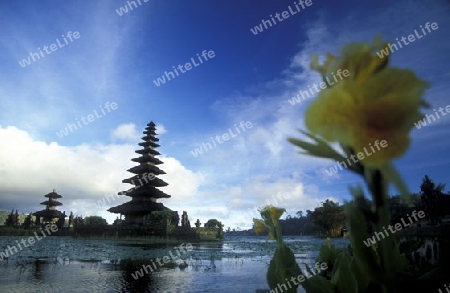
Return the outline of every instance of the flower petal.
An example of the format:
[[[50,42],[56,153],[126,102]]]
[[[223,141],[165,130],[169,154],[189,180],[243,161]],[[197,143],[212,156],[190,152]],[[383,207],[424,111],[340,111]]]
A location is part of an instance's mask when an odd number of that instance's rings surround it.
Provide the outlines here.
[[[267,230],[267,228],[263,221],[258,219],[253,219],[254,225],[254,230],[257,235]]]

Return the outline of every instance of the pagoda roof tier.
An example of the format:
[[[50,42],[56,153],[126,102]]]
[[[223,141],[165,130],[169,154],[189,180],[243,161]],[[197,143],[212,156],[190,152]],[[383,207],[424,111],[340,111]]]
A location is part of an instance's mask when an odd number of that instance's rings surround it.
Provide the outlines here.
[[[150,122],[146,125],[150,127],[155,127],[156,126],[153,121]]]
[[[148,155],[148,149],[143,149],[139,150],[136,150],[135,153],[140,154],[141,154],[143,158],[146,158],[147,162],[150,162],[156,165],[158,164],[162,164],[163,162],[157,158],[156,158],[152,156]]]
[[[42,204],[40,205],[55,206],[59,206],[63,204],[57,201],[45,201],[39,204]]]
[[[145,129],[147,130],[143,131],[143,134],[150,135],[148,134],[155,136],[153,135],[157,135],[155,131],[153,130],[155,129]]]
[[[171,196],[167,194],[152,186],[147,185],[143,185],[145,186],[134,188],[132,188],[127,191],[120,192],[117,194],[122,195],[124,195],[134,197],[144,197],[165,198],[170,198]]]
[[[155,142],[159,141],[159,138],[153,137],[155,136],[148,135],[141,138],[141,139],[145,141],[151,140],[151,141]]]
[[[46,194],[45,197],[52,198],[62,198],[62,196],[56,193],[54,189],[53,192]]]
[[[46,209],[44,210],[38,211],[32,214],[34,216],[48,218],[55,218],[60,217],[65,215],[61,212],[57,210],[50,210]]]
[[[150,147],[156,148],[161,146],[160,145],[155,143],[151,141],[144,141],[146,142],[141,142],[137,144],[144,147],[148,146],[147,147],[151,146]]]
[[[137,213],[142,214],[146,214],[153,211],[157,211],[170,210],[161,203],[154,202],[148,201],[130,201],[115,207],[108,209],[109,212],[116,213],[125,214],[123,215],[131,214],[135,214]]]
[[[165,172],[157,167],[157,166],[149,164],[143,164],[136,166],[129,169],[127,171],[135,174],[139,174],[152,173],[156,175],[166,174],[166,172]],[[136,159],[141,159],[139,158],[135,159],[137,160],[133,159],[131,160],[139,163],[140,161]]]
[[[142,185],[141,184],[139,181],[139,178],[141,181],[143,186],[149,185],[150,186],[159,187],[163,187],[168,185],[168,183],[164,182],[162,179],[155,177],[151,180],[146,178],[147,182],[144,180],[142,176],[137,175],[130,178],[122,180],[122,183],[129,183],[138,186]],[[134,183],[131,182],[133,181]]]
[[[143,149],[139,150],[140,152],[141,150],[142,154],[150,154],[154,156],[158,155],[162,155],[159,152],[153,149],[148,147],[149,146],[145,146]]]
[[[134,162],[141,163],[153,163],[154,165],[158,165],[162,164],[162,161],[155,157],[146,155],[142,155],[141,157],[137,158],[130,159]],[[151,164],[146,164],[149,165]]]

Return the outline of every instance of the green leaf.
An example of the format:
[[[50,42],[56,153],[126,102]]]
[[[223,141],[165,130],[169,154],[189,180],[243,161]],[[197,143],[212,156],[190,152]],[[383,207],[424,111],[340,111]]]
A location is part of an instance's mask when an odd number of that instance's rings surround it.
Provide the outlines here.
[[[276,288],[278,283],[278,279],[276,274],[276,270],[275,261],[273,257],[272,260],[270,262],[269,267],[267,272],[266,277],[270,289]]]
[[[305,263],[306,271],[312,276],[317,274],[310,268],[308,264]]]
[[[443,280],[448,279],[449,273],[450,273],[450,269],[448,268],[442,267],[438,267],[426,273],[419,277],[418,277],[417,281],[426,281],[439,280]]]
[[[279,246],[277,246],[273,259],[271,260],[267,274],[267,279],[270,289],[274,289],[280,284],[286,283],[286,279],[289,280],[293,277],[297,278],[301,273],[301,271],[296,261],[295,256],[290,248],[283,243]],[[286,293],[291,292],[295,292],[298,285],[290,284],[294,287],[284,292]]]
[[[386,178],[388,181],[392,182],[394,186],[398,189],[401,195],[401,199],[403,203],[410,204],[411,202],[407,185],[395,167],[392,163],[388,163],[390,164],[387,164],[381,168],[382,173]]]
[[[297,146],[305,150],[306,150],[306,154],[318,157],[325,158],[330,158],[339,161],[346,160],[343,156],[334,150],[325,140],[321,139],[314,135],[305,131],[300,130],[301,134],[302,133],[314,141],[316,144],[293,138],[289,138],[288,141]]]
[[[349,257],[343,253],[340,254],[339,260],[336,265],[337,269],[330,282],[338,289],[338,292],[345,293],[358,293],[358,285],[357,281],[351,271],[349,263]]]
[[[307,279],[302,283],[301,283],[303,288],[309,293],[335,293],[334,288],[334,287],[330,281],[321,276],[317,275]]]
[[[360,211],[356,207],[354,203],[348,203],[346,207],[348,218],[349,227],[351,232],[351,241],[353,252],[353,258],[355,262],[356,269],[361,270],[363,274],[364,274],[372,279],[376,279],[380,276],[380,272],[378,259],[375,253],[372,248],[365,245],[363,241],[366,241],[368,237],[366,230],[365,221],[364,217]],[[360,192],[362,193],[362,189]]]
[[[343,251],[338,255],[333,263],[333,268],[331,272],[331,276],[334,276],[334,273],[335,275],[339,267],[339,263],[341,260],[341,259],[345,252]]]
[[[336,248],[333,244],[323,244],[320,249],[319,256],[319,260],[328,264],[333,264],[335,263],[338,256],[339,256],[340,250]]]
[[[354,276],[357,281],[359,290],[361,292],[365,292],[367,291],[367,287],[369,283],[370,279],[370,277],[367,273],[367,272],[360,269],[356,263],[356,262],[353,258],[350,263],[350,268]]]

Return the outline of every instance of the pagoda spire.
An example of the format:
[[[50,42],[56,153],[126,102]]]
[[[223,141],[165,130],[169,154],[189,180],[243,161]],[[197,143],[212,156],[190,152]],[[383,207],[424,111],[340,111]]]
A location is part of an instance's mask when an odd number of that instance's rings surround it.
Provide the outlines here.
[[[135,175],[127,179],[122,180],[122,182],[131,184],[133,187],[126,191],[119,192],[118,194],[132,197],[130,201],[115,207],[111,207],[108,211],[113,213],[117,213],[125,216],[125,223],[142,224],[144,217],[154,211],[170,210],[161,203],[156,201],[160,198],[170,198],[171,196],[159,190],[158,187],[163,187],[169,184],[157,177],[158,175],[167,174],[157,166],[164,163],[156,157],[161,154],[155,149],[161,145],[155,143],[160,140],[156,137],[156,125],[151,121],[144,130],[142,140],[138,145],[142,147],[141,149],[134,151],[141,156],[130,160],[140,164],[127,170],[127,171]]]

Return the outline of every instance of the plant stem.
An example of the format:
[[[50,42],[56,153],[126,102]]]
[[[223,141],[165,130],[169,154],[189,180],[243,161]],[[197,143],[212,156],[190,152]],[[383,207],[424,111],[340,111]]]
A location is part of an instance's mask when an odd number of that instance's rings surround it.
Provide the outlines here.
[[[382,233],[383,229],[390,224],[390,218],[389,209],[387,204],[386,187],[386,183],[380,170],[374,170],[367,183],[372,195],[373,206],[375,215],[373,222],[374,230]],[[390,262],[392,261],[389,257],[390,253],[389,250],[393,248],[390,247],[391,242],[389,236],[387,239],[379,242],[378,253],[380,261],[380,266],[382,275],[382,279],[380,283],[383,292],[388,292],[389,285],[392,281],[392,266]]]

